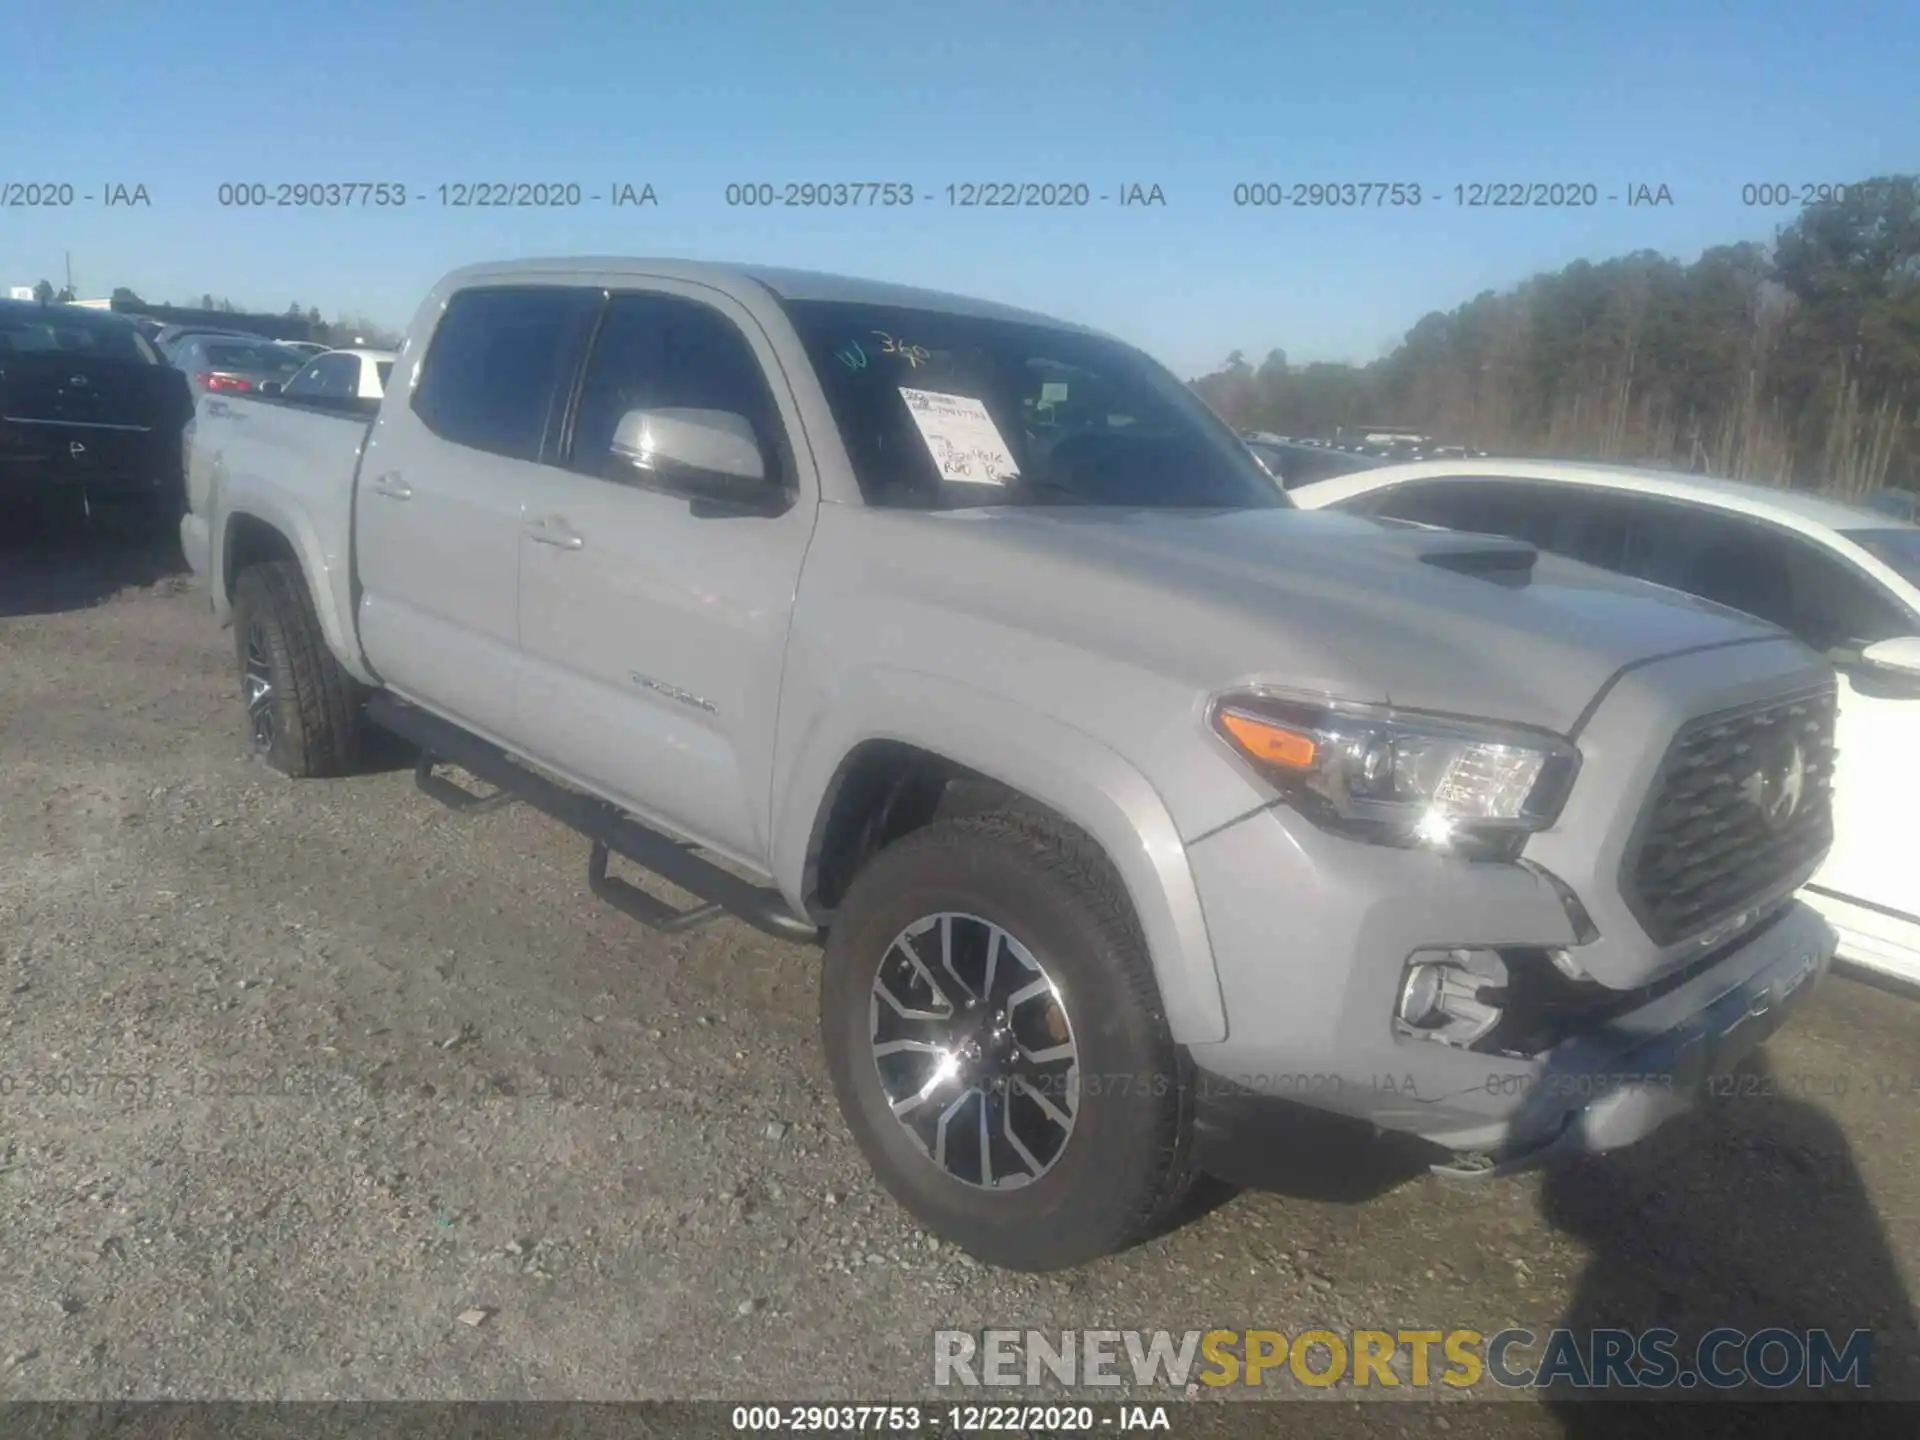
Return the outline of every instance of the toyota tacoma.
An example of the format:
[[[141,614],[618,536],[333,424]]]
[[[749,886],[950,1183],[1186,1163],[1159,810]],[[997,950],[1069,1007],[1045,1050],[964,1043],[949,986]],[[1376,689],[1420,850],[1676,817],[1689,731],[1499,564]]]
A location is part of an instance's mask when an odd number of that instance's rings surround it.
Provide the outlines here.
[[[477,266],[447,276],[420,306],[379,402],[207,392],[192,424],[184,548],[230,626],[251,746],[268,765],[298,778],[350,771],[371,725],[412,742],[423,791],[465,809],[493,790],[527,800],[583,833],[592,893],[664,931],[734,915],[776,936],[823,943],[819,1021],[825,1060],[847,1124],[886,1188],[929,1229],[995,1264],[1041,1270],[1082,1263],[1162,1227],[1199,1171],[1233,1174],[1278,1108],[1310,1107],[1406,1141],[1445,1173],[1478,1177],[1638,1141],[1807,1000],[1834,947],[1828,926],[1793,896],[1829,848],[1835,680],[1816,656],[1763,622],[1501,540],[1298,510],[1202,401],[1141,351],[1100,333],[993,303],[817,274],[680,262],[578,258]]]

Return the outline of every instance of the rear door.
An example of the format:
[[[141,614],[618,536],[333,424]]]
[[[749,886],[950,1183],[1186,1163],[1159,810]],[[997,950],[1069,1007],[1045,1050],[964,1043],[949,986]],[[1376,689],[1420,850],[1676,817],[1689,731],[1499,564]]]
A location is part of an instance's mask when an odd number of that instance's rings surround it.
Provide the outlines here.
[[[765,336],[745,310],[710,290],[661,282],[662,290],[611,294],[589,353],[562,468],[542,470],[535,480],[521,552],[519,614],[525,673],[522,718],[535,758],[714,850],[756,866],[766,863],[773,746],[784,652],[795,589],[814,519],[815,480],[792,437],[799,433],[790,397],[767,383],[778,370]],[[631,408],[721,409],[748,418],[769,473],[791,496],[784,513],[769,517],[706,513],[688,499],[638,484],[644,477],[609,452],[615,424]]]
[[[363,649],[385,683],[398,693],[499,742],[511,745],[521,730],[515,694],[519,667],[518,566],[528,502],[599,293],[575,287],[469,288],[455,293],[447,303],[410,392],[387,399],[362,463],[356,506],[357,564],[362,587],[358,616]]]

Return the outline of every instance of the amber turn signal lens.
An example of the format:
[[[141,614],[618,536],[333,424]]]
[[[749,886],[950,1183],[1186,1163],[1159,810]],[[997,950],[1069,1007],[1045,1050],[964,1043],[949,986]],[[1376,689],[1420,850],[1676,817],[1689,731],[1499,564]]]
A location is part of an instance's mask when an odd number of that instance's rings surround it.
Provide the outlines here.
[[[1243,752],[1258,762],[1288,769],[1303,770],[1312,768],[1317,755],[1317,742],[1312,736],[1242,712],[1223,709],[1218,716],[1219,725]]]

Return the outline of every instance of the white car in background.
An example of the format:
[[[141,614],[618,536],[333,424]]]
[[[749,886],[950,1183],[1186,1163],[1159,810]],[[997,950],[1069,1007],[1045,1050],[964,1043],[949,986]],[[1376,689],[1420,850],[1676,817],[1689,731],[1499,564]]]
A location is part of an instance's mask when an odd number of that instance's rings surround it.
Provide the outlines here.
[[[1469,459],[1367,469],[1289,489],[1296,504],[1525,540],[1537,547],[1699,596],[1774,621],[1833,662],[1840,675],[1836,773],[1833,778],[1835,843],[1827,861],[1802,893],[1838,930],[1842,960],[1904,981],[1920,983],[1920,652],[1920,525],[1808,494],[1623,467],[1520,460]],[[1789,795],[1762,782],[1755,786],[1756,809],[1789,804]],[[1710,864],[1712,840],[1700,847]]]
[[[397,356],[395,351],[356,348],[327,351],[316,356],[277,390],[263,390],[267,394],[292,399],[335,400],[378,400],[383,398],[385,385]]]

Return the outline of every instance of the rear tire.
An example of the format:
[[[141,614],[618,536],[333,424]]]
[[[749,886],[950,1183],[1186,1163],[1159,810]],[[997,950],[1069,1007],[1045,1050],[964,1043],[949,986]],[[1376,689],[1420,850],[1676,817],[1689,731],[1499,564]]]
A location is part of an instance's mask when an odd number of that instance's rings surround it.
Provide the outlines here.
[[[271,768],[296,779],[350,774],[359,761],[364,727],[360,689],[339,665],[327,647],[300,568],[292,561],[268,561],[250,566],[239,575],[234,589],[234,625],[243,699],[247,703],[250,749]]]
[[[864,1155],[887,1190],[928,1229],[988,1263],[1017,1270],[1050,1271],[1083,1264],[1157,1233],[1191,1189],[1192,1069],[1169,1034],[1145,945],[1116,873],[1089,838],[1044,815],[1018,809],[937,820],[886,848],[853,880],[825,948],[821,996],[822,1045],[841,1109]]]

